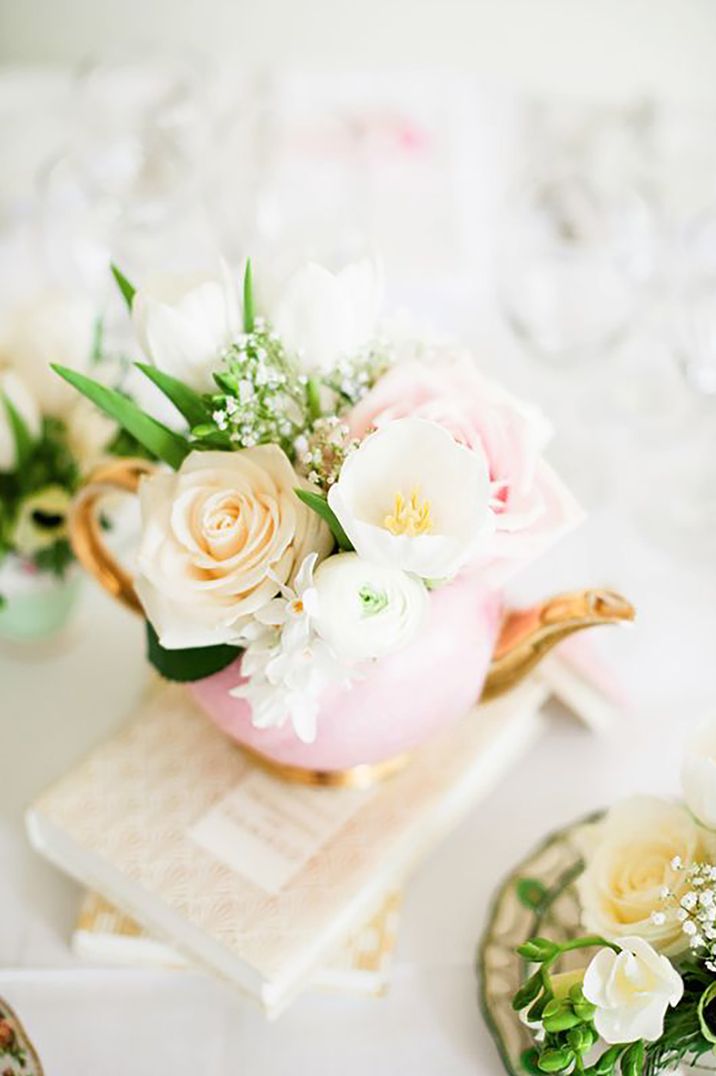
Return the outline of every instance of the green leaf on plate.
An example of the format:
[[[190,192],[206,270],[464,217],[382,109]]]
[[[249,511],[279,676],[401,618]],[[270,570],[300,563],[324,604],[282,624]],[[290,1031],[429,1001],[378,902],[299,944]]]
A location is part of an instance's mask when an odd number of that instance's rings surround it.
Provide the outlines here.
[[[206,647],[168,650],[162,647],[153,626],[147,620],[147,655],[150,662],[165,679],[177,682],[192,682],[203,679],[224,669],[243,653],[241,648],[228,645],[218,645]]]
[[[543,883],[536,879],[530,878],[522,878],[517,881],[516,886],[517,896],[520,902],[529,909],[535,910],[540,908],[547,894],[547,890]]]
[[[4,393],[0,395],[6,412],[15,444],[17,467],[18,471],[27,463],[32,453],[34,441],[24,420],[8,396]]]
[[[110,268],[113,276],[116,282],[128,308],[131,312],[136,291],[136,289],[124,275],[118,267],[112,262]]]
[[[134,364],[155,384],[172,403],[186,420],[190,427],[197,426],[210,420],[210,412],[199,394],[179,380],[149,364],[141,363]]]
[[[250,333],[254,331],[255,317],[252,272],[251,260],[247,259],[244,276],[243,285],[243,315],[244,333]]]
[[[101,384],[76,371],[53,363],[52,368],[63,378],[119,424],[157,458],[163,461],[176,470],[190,451],[190,446],[184,438],[145,413],[132,401],[117,391]]]
[[[295,492],[299,499],[321,517],[329,527],[341,551],[352,551],[354,547],[335,514],[324,497],[311,491],[296,488]]]

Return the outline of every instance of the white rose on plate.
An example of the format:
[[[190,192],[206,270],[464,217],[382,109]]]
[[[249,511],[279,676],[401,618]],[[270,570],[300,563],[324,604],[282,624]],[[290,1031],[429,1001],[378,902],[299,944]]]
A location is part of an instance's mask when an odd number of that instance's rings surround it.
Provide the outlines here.
[[[710,829],[716,830],[716,722],[712,719],[699,725],[687,741],[681,772],[682,786],[686,803],[697,819]]]
[[[76,401],[77,392],[53,371],[50,364],[55,363],[85,372],[90,368],[96,322],[96,309],[85,296],[56,289],[48,289],[32,295],[5,311],[0,318],[0,361],[12,366],[22,377],[38,404],[42,414],[63,417]]]
[[[205,646],[237,641],[248,615],[256,613],[278,593],[282,583],[288,582],[310,551],[325,557],[333,543],[325,523],[299,500],[294,491],[299,481],[286,455],[276,445],[265,445],[234,452],[192,452],[175,474],[160,472],[144,480],[140,488],[142,531],[138,559],[137,593],[163,647],[170,649]]]
[[[290,276],[273,303],[269,303],[267,313],[270,322],[288,350],[298,356],[301,367],[307,371],[326,371],[332,368],[341,357],[356,353],[374,337],[383,294],[383,283],[381,271],[369,258],[348,265],[336,274],[313,262],[309,262]]]
[[[145,286],[137,290],[132,305],[132,317],[139,342],[150,361],[159,369],[179,379],[197,391],[212,391],[215,387],[211,374],[220,368],[220,357],[223,350],[236,340],[241,331],[241,324],[237,288],[227,265],[223,261],[217,276],[195,275],[163,275],[149,280]]]
[[[454,575],[477,554],[484,540],[494,529],[489,475],[484,453],[461,446],[444,427],[422,419],[404,418],[390,423],[366,438],[344,463],[338,480],[331,488],[327,499],[358,554],[368,561],[407,571],[426,579],[442,579]]]
[[[648,796],[635,796],[615,805],[601,821],[582,827],[575,838],[587,866],[576,881],[585,929],[617,942],[624,936],[638,936],[648,941],[660,952],[672,955],[684,950],[688,943],[674,911],[664,911],[664,891],[669,890],[677,904],[689,887],[688,868],[697,862],[710,861],[714,851],[714,840],[709,833],[697,825],[687,810],[680,804]]]
[[[629,1043],[641,1039],[651,1042],[656,1041],[663,1033],[665,1015],[668,1008],[677,1005],[682,998],[684,986],[681,977],[666,957],[658,953],[641,937],[625,937],[618,940],[619,954],[610,949],[601,949],[587,967],[583,984],[584,995],[596,1008],[594,1023],[598,1033],[607,1044]]]
[[[328,558],[317,568],[314,581],[317,604],[316,627],[319,634],[342,660],[359,662],[382,657],[409,644],[416,636],[424,620],[428,605],[428,593],[421,581],[397,569],[367,562],[355,553],[342,553]]]
[[[17,469],[18,463],[15,437],[8,408],[5,401],[9,402],[23,421],[31,437],[39,437],[41,430],[41,416],[35,399],[22,378],[12,370],[0,370],[0,472],[11,472]]]

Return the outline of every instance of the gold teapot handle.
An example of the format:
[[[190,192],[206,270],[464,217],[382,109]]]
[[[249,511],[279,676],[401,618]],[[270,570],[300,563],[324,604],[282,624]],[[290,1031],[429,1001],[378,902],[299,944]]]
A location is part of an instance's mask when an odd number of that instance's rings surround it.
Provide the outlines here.
[[[635,617],[634,607],[622,596],[609,590],[599,589],[586,589],[556,596],[528,609],[508,611],[504,619],[481,696],[481,701],[488,701],[508,691],[527,675],[551,649],[573,633],[595,626],[631,622]]]
[[[483,701],[497,697],[510,689],[523,679],[550,650],[569,635],[592,626],[633,621],[635,613],[631,604],[619,595],[608,590],[588,589],[557,596],[528,609],[509,611],[505,616],[481,697]],[[114,597],[131,610],[141,614],[142,609],[130,575],[117,561],[104,541],[98,509],[103,498],[113,492],[136,493],[142,478],[156,471],[156,465],[144,459],[121,458],[102,464],[92,472],[76,498],[69,519],[69,537],[80,564]]]
[[[132,577],[118,562],[105,543],[98,510],[101,502],[108,494],[119,492],[135,494],[143,477],[156,471],[156,465],[150,461],[138,458],[119,458],[100,465],[91,473],[75,499],[70,514],[68,524],[70,541],[77,558],[85,569],[114,597],[132,611],[141,614],[142,608],[134,588]]]

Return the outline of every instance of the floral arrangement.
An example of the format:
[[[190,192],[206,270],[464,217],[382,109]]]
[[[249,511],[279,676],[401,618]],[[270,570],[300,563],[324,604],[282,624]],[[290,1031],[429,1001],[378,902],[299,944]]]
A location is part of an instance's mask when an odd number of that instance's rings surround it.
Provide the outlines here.
[[[0,606],[28,581],[42,576],[61,579],[74,559],[67,537],[67,511],[83,472],[110,447],[118,429],[59,381],[49,365],[54,359],[85,370],[99,361],[101,325],[90,302],[80,295],[44,289],[0,312]]]
[[[279,282],[255,281],[248,261],[240,287],[224,264],[213,278],[158,277],[138,289],[114,269],[147,361],[137,365],[181,413],[184,429],[172,429],[119,393],[78,372],[58,366],[57,371],[168,467],[144,479],[140,489],[142,524],[135,587],[147,618],[149,658],[166,678],[192,682],[225,668],[242,652],[241,677],[231,693],[249,701],[255,726],[270,727],[289,721],[302,742],[314,741],[319,698],[329,685],[348,684],[365,675],[371,664],[411,643],[430,614],[430,591],[467,572],[479,573],[487,586],[499,586],[513,570],[538,554],[582,517],[575,501],[542,457],[551,431],[541,414],[480,374],[471,354],[453,346],[413,339],[379,321],[383,282],[378,267],[368,258],[334,273],[310,262]]]
[[[559,944],[544,937],[533,937],[517,949],[529,966],[529,975],[513,999],[513,1006],[534,1031],[535,1047],[523,1059],[526,1071],[538,1073],[584,1073],[594,1076],[654,1074],[697,1062],[703,1055],[716,1053],[716,723],[702,725],[688,745],[682,772],[684,803],[647,796],[633,797],[616,805],[598,820],[581,827],[574,836],[583,862],[575,883],[585,934]],[[596,951],[585,967],[555,973],[555,967],[566,952],[581,950]]]

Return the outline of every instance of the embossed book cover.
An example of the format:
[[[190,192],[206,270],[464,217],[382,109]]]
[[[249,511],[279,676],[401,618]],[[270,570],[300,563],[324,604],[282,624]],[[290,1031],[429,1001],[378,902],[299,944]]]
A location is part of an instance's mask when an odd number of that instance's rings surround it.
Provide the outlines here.
[[[128,725],[47,792],[28,811],[28,830],[35,848],[65,871],[100,893],[157,937],[242,987],[274,1015],[308,983],[317,968],[379,907],[385,895],[497,780],[543,727],[539,709],[547,689],[533,680],[505,698],[476,709],[454,728],[420,748],[403,771],[367,790],[294,786],[266,773],[199,713],[182,689],[166,686],[144,705]]]

